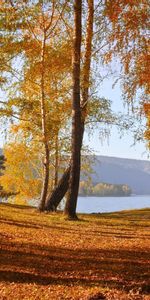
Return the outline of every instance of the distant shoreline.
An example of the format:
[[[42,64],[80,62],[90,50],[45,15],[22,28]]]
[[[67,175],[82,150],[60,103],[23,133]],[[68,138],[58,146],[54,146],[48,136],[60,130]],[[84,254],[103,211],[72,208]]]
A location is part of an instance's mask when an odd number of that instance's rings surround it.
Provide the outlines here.
[[[95,195],[91,194],[90,196],[90,194],[86,195],[82,195],[80,194],[77,196],[82,197],[91,197],[104,198],[102,197],[106,198],[110,198],[115,197],[113,198],[118,197],[116,198],[121,197],[119,198],[123,197],[121,198],[130,197],[140,197],[138,196],[145,197],[150,197],[150,194],[144,194],[140,195],[142,194],[137,194],[123,195],[102,195],[104,196],[99,195]]]
[[[91,194],[90,196],[90,194],[86,195],[82,195],[80,194],[77,196],[82,197],[91,197],[104,198],[102,197],[108,198],[109,197],[110,198],[115,197],[119,198],[117,197],[124,197],[122,198],[128,197],[135,196],[131,194],[129,195],[95,195]],[[134,195],[137,196],[139,195]]]

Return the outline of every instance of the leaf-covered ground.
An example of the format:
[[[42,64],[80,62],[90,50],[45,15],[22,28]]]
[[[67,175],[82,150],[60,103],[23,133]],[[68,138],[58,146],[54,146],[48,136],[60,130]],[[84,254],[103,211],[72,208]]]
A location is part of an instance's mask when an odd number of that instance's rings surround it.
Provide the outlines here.
[[[117,300],[135,299],[137,300],[142,299],[146,300],[150,299],[149,265],[150,251],[150,233],[149,229],[150,221],[150,209],[138,210],[107,214],[89,215],[79,215],[80,221],[75,222],[65,221],[60,213],[56,214],[40,214],[33,208],[12,205],[0,204],[0,299],[20,300],[23,299],[29,300],[38,299],[42,300],[85,299],[112,299]]]

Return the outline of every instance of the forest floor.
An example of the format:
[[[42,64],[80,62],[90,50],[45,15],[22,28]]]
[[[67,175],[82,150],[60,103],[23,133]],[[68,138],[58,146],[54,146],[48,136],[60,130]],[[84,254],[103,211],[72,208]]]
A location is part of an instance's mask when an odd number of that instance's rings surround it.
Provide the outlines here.
[[[148,263],[150,256],[150,209],[127,211],[112,213],[84,215],[79,215],[79,221],[65,221],[63,215],[59,213],[46,214],[37,212],[35,208],[6,204],[0,204],[0,299],[13,300],[22,300],[20,299],[32,300],[36,299],[43,300],[52,300],[75,299],[83,300],[106,299],[122,300],[131,299],[139,300],[142,299],[146,300],[150,299],[150,281],[148,283],[150,267]]]

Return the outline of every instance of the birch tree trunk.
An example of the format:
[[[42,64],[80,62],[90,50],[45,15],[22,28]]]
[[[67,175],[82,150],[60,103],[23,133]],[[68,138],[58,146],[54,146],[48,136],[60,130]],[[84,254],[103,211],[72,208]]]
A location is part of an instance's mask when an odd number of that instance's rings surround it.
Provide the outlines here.
[[[76,208],[78,193],[80,177],[81,153],[80,155],[81,149],[80,145],[81,141],[81,119],[80,96],[80,76],[81,72],[80,68],[81,52],[82,25],[82,0],[74,0],[74,29],[73,52],[73,69],[72,73],[73,77],[73,83],[72,106],[72,125],[71,148],[71,163],[69,183],[69,187],[66,204],[64,213],[69,217],[67,218],[76,219]]]
[[[54,165],[55,169],[54,173],[55,171],[54,176],[54,188],[57,186],[58,182],[58,157],[59,149],[58,151],[59,146],[58,135],[59,135],[57,130],[55,138],[55,161]]]
[[[46,124],[46,116],[45,97],[45,84],[44,80],[45,70],[45,51],[46,35],[44,31],[44,36],[42,46],[41,65],[41,116],[42,130],[42,134],[44,146],[44,153],[43,172],[43,184],[42,189],[40,202],[39,209],[40,211],[44,211],[45,204],[47,195],[49,180],[49,151],[48,140]]]

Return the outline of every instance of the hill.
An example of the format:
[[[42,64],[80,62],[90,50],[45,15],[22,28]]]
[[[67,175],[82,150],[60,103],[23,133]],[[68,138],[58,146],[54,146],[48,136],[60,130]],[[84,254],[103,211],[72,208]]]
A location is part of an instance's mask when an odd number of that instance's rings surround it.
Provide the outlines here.
[[[143,195],[150,195],[150,162],[145,160],[128,159],[122,158],[103,156],[96,156],[95,161],[92,167],[94,173],[92,174],[91,175],[93,183],[106,182],[106,183],[117,184],[126,184],[131,187],[132,190],[134,194]]]
[[[150,195],[150,162],[145,160],[128,159],[115,157],[101,156],[95,156],[95,158],[94,162],[92,166],[93,172],[91,175],[93,183],[96,184],[102,182],[112,184],[120,184],[124,185],[125,184],[129,186],[132,190],[133,193],[139,195]],[[85,177],[81,175],[81,181]],[[2,154],[2,150],[0,148],[0,154]],[[93,162],[93,156],[92,158],[91,156],[92,160]]]

